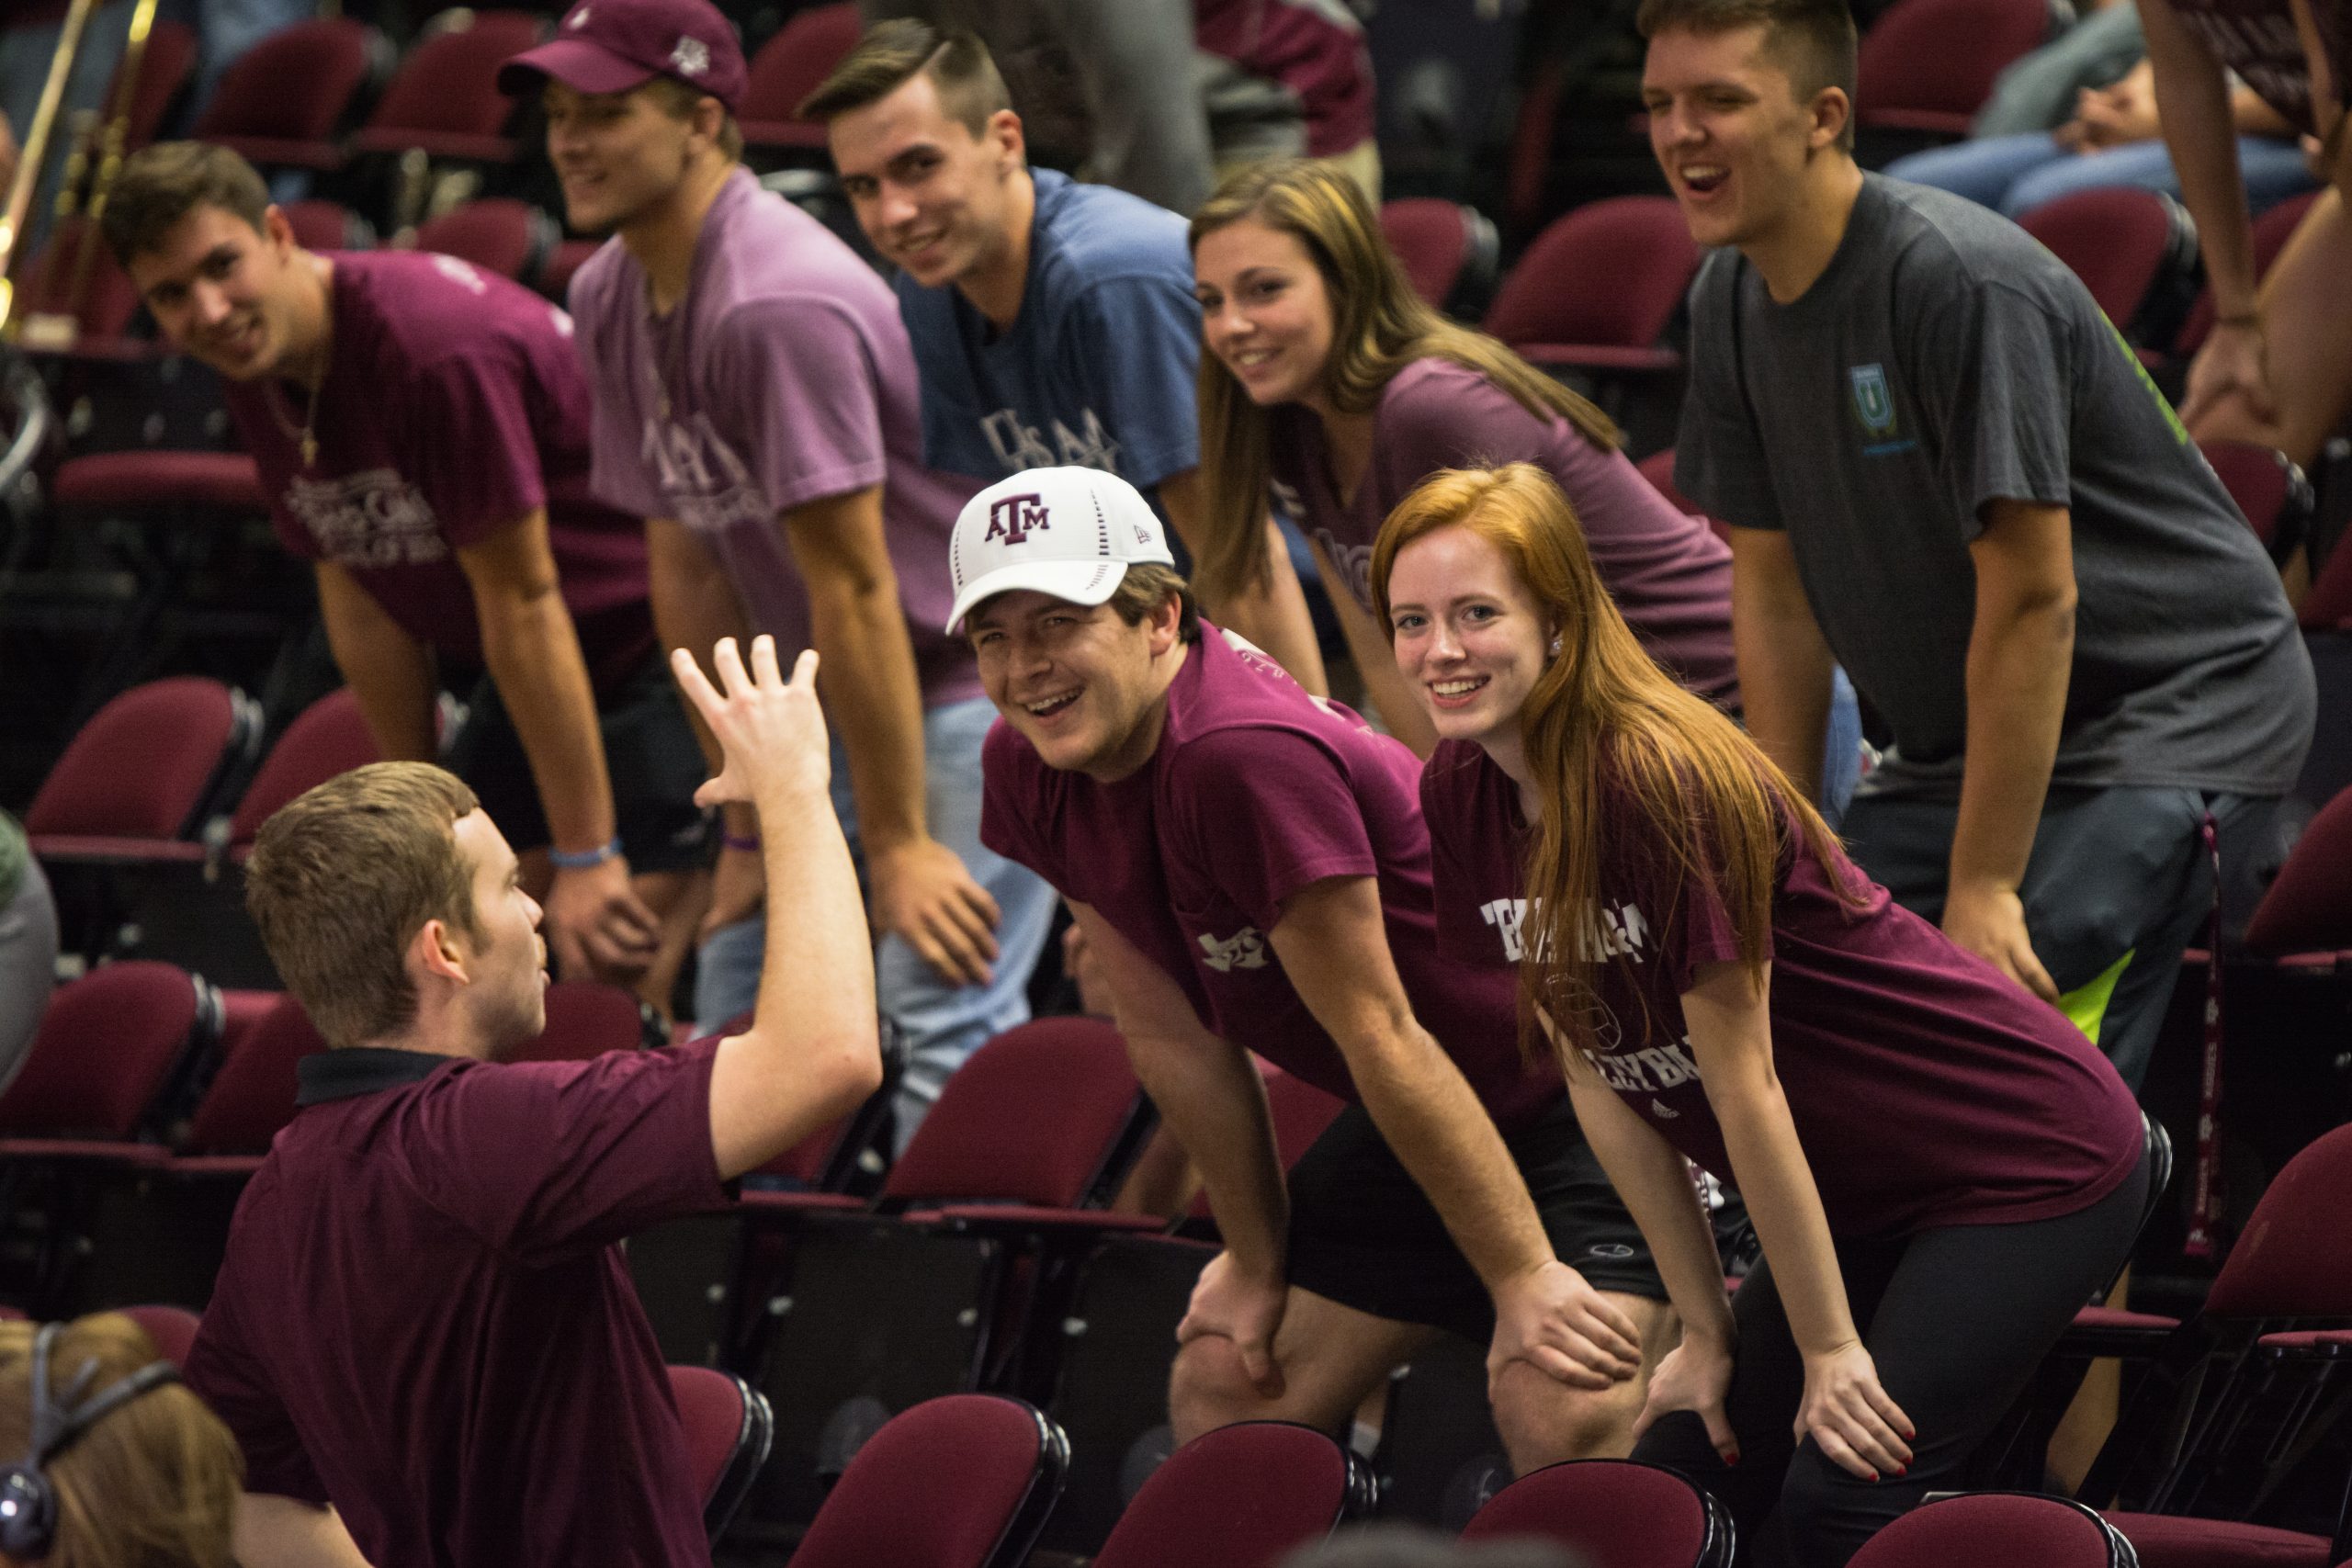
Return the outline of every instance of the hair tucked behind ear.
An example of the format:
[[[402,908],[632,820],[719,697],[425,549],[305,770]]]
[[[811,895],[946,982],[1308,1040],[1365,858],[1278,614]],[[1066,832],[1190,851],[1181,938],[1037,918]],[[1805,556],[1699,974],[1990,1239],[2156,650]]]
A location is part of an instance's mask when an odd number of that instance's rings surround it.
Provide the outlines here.
[[[1572,508],[1551,477],[1531,463],[1434,474],[1389,514],[1373,547],[1372,591],[1384,626],[1389,623],[1389,581],[1397,553],[1412,541],[1446,527],[1464,527],[1498,547],[1560,631],[1558,648],[1520,712],[1524,749],[1543,805],[1523,875],[1528,906],[1523,989],[1555,1021],[1563,1047],[1593,1047],[1600,963],[1617,963],[1632,979],[1632,955],[1600,941],[1599,910],[1604,848],[1611,864],[1635,855],[1656,867],[1665,886],[1710,888],[1732,918],[1743,962],[1761,970],[1780,860],[1795,847],[1814,855],[1840,891],[1860,897],[1834,833],[1780,770],[1727,716],[1676,683],[1642,649],[1600,582]],[[1643,911],[1661,927],[1676,917],[1671,908]]]
[[[1250,166],[1227,180],[1193,219],[1189,238],[1195,253],[1205,235],[1246,218],[1291,235],[1306,248],[1323,277],[1335,317],[1325,385],[1333,405],[1349,413],[1369,412],[1390,380],[1411,363],[1429,356],[1452,360],[1492,380],[1537,419],[1565,418],[1596,446],[1613,451],[1621,439],[1614,424],[1591,402],[1534,368],[1497,340],[1450,321],[1416,295],[1358,182],[1330,161],[1293,159]],[[1212,606],[1266,577],[1269,564],[1263,526],[1271,474],[1269,411],[1256,405],[1215,355],[1203,352],[1197,377],[1207,537],[1196,572],[1196,585]]]

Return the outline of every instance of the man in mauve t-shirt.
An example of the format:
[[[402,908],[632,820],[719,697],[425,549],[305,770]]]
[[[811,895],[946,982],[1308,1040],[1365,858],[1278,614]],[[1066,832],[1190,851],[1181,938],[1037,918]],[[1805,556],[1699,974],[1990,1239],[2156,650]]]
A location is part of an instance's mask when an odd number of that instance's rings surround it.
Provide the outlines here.
[[[986,1039],[1027,1019],[1026,985],[1054,914],[1051,896],[1034,875],[984,850],[978,839],[977,758],[990,716],[963,646],[940,632],[948,594],[941,556],[955,513],[974,486],[923,464],[914,362],[888,287],[823,224],[768,191],[741,165],[733,110],[746,82],[734,26],[706,0],[587,0],[568,11],[551,40],[502,68],[503,90],[539,93],[571,222],[616,236],[580,269],[570,288],[579,345],[594,381],[594,489],[603,500],[649,518],[654,606],[667,643],[695,648],[754,628],[825,655],[825,700],[840,738],[834,799],[868,875],[884,1008],[909,1050],[896,1105],[902,1145],[950,1073]],[[749,1006],[762,953],[758,823],[741,807],[730,814],[700,963],[695,1013],[707,1030]]]
[[[1331,1428],[1438,1328],[1487,1342],[1494,1415],[1517,1468],[1623,1452],[1670,1320],[1648,1251],[1579,1134],[1556,1068],[1521,1055],[1513,976],[1442,958],[1432,924],[1428,834],[1418,809],[1418,762],[1409,750],[1302,688],[1249,643],[1198,619],[1151,508],[1126,482],[1091,468],[1060,468],[1001,480],[967,506],[954,536],[955,617],[978,653],[983,682],[1001,716],[986,750],[983,837],[1064,894],[1109,985],[1122,1033],[1158,1108],[1201,1172],[1226,1247],[1204,1272],[1181,1328],[1170,1402],[1179,1440],[1234,1420],[1284,1417]],[[1250,1052],[1352,1103],[1284,1179]]]
[[[639,525],[588,498],[588,394],[563,312],[519,286],[449,256],[413,253],[311,253],[301,248],[254,169],[236,152],[201,142],[157,143],[130,158],[109,194],[103,231],[169,340],[223,375],[230,414],[255,464],[280,542],[313,563],[328,643],[384,758],[435,759],[437,692],[447,683],[466,698],[469,718],[448,742],[448,764],[495,809],[517,845],[551,862],[532,874],[547,902],[550,942],[568,978],[628,976],[664,1009],[689,937],[689,888],[704,875],[706,828],[690,797],[699,776],[690,730],[655,650]]]
[[[852,1109],[881,1081],[871,968],[854,869],[828,802],[828,744],[807,653],[787,684],[764,637],[745,666],[732,641],[714,651],[723,695],[681,651],[677,675],[722,744],[723,771],[699,792],[704,805],[749,801],[763,811],[768,897],[776,908],[758,1010],[743,1032],[667,1050],[612,1052],[588,1061],[507,1063],[501,1056],[544,1028],[545,950],[513,850],[462,782],[428,763],[373,763],[313,788],[265,823],[247,870],[247,897],[274,962],[331,1048],[300,1063],[299,1109],[240,1199],[223,1263],[186,1367],[188,1382],[235,1432],[247,1465],[235,1544],[241,1561],[469,1568],[703,1568],[710,1562],[699,1489],[660,1354],[616,1243],[642,1226],[724,1203],[723,1185]]]

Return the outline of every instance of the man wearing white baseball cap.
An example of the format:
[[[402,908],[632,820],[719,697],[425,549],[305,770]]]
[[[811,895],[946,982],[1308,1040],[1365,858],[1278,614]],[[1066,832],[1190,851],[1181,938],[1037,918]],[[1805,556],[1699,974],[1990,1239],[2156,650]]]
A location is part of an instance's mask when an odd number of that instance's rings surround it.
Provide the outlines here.
[[[1498,1426],[1520,1471],[1567,1458],[1622,1455],[1672,1322],[1647,1248],[1580,1135],[1555,1066],[1521,1053],[1514,976],[1445,962],[1438,954],[1418,759],[1344,708],[1309,694],[1249,643],[1200,620],[1149,504],[1125,480],[1091,468],[1034,469],[993,484],[966,505],[954,530],[952,619],[977,651],[983,685],[1002,717],[984,747],[983,842],[1041,874],[1067,898],[1105,976],[1138,1075],[1203,1176],[1226,1248],[1204,1271],[1180,1330],[1170,1408],[1179,1441],[1230,1421],[1277,1416],[1333,1427],[1435,1331],[1447,1328],[1490,1344],[1489,1383]],[[1286,1178],[1278,1162],[1252,1051],[1351,1103]]]

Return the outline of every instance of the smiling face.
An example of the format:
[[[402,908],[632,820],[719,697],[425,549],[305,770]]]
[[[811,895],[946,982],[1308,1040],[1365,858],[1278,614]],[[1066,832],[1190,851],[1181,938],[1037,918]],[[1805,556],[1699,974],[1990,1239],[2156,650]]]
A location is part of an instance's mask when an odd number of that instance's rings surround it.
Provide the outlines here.
[[[1500,547],[1465,526],[1439,527],[1398,549],[1387,581],[1394,656],[1399,671],[1423,698],[1441,737],[1519,751],[1521,710],[1548,661],[1555,631],[1548,615]]]
[[[1202,305],[1204,343],[1259,405],[1311,400],[1320,396],[1333,344],[1335,312],[1325,278],[1307,248],[1295,235],[1247,217],[1203,234],[1195,248],[1196,295]]]
[[[560,182],[570,225],[582,232],[605,234],[631,223],[666,203],[686,181],[700,134],[695,120],[673,114],[652,85],[616,94],[587,95],[551,78],[542,91],[548,155]]]
[[[167,339],[228,379],[244,381],[288,371],[290,362],[308,353],[316,327],[305,307],[305,288],[315,279],[281,212],[271,207],[260,230],[220,207],[200,204],[166,231],[154,247],[130,258],[126,269]]]
[[[1760,23],[1710,33],[1678,28],[1660,32],[1649,42],[1642,86],[1651,143],[1696,243],[1702,246],[1747,245],[1770,237],[1801,201],[1814,155],[1837,146],[1848,111],[1843,91],[1832,86],[1808,98],[1800,97],[1786,66],[1768,46],[1768,28]]]
[[[1157,746],[1165,713],[1166,671],[1158,661],[1177,644],[1178,604],[1171,596],[1155,615],[1131,626],[1109,604],[1088,607],[1031,590],[1012,590],[985,600],[966,618],[966,634],[975,649],[984,689],[1001,715],[1049,766],[1111,782],[1128,776],[1148,761]]]
[[[932,76],[920,71],[884,96],[835,117],[828,125],[830,145],[842,184],[864,231],[880,254],[928,288],[967,281],[1001,265],[1017,250],[1021,210],[1013,198],[1013,182],[1026,165],[1019,119],[1008,109],[991,115],[978,135],[946,111]]]
[[[475,932],[453,932],[462,950],[469,982],[464,1001],[479,1037],[488,1042],[492,1056],[541,1032],[545,1027],[546,946],[538,932],[542,908],[520,886],[518,859],[488,815],[478,807],[456,822],[452,830],[460,856],[470,870]]]

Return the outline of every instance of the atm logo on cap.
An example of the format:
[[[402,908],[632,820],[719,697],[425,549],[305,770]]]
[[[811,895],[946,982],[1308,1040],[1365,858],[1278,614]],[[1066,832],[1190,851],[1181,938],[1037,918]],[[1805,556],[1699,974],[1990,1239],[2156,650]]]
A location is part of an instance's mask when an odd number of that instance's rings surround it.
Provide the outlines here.
[[[1002,541],[1008,545],[1021,545],[1031,532],[1046,530],[1049,526],[1048,513],[1040,494],[1030,493],[1004,497],[992,503],[989,509],[989,521],[982,543]]]

